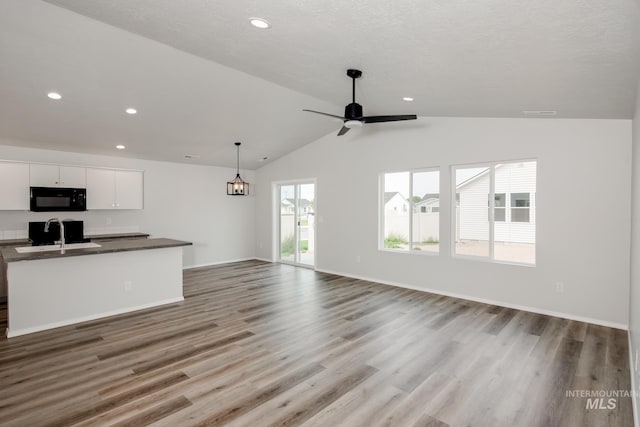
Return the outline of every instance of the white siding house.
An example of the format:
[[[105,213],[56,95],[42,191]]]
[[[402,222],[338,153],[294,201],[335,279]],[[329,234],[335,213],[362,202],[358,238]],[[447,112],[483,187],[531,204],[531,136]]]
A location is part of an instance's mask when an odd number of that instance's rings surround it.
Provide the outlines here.
[[[409,202],[401,193],[397,192],[385,192],[385,203],[384,207],[386,216],[387,215],[399,214],[398,215],[404,214],[406,215],[409,209]]]
[[[495,242],[524,243],[535,243],[536,203],[536,162],[520,162],[497,165],[495,171]],[[490,179],[489,169],[479,174],[458,185],[456,190],[459,198],[457,228],[457,235],[459,240],[488,240],[489,236],[489,205]]]

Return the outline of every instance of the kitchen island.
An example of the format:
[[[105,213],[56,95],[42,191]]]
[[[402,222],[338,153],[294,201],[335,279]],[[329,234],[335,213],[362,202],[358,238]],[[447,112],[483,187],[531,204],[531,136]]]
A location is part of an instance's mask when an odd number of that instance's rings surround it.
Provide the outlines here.
[[[8,295],[8,321],[7,336],[11,337],[156,306],[183,301],[182,272],[182,247],[192,243],[173,239],[153,238],[128,240],[98,241],[99,247],[68,249],[63,253],[59,250],[22,253],[17,252],[15,246],[0,247],[0,253],[5,264]]]

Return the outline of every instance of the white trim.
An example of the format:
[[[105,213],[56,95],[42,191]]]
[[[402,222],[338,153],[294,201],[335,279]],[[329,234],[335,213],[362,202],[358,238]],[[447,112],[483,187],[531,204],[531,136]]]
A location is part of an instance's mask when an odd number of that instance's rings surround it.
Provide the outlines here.
[[[310,269],[315,271],[316,270],[314,265],[298,263],[287,261],[280,260],[275,262],[276,263],[294,266],[297,267]]]
[[[294,186],[294,260],[300,258],[300,221],[299,202],[301,198],[300,193],[300,186],[307,184],[313,185],[314,197],[314,204],[313,208],[315,217],[319,218],[317,200],[317,178],[308,178],[306,179],[301,179],[281,181],[272,181],[272,187],[274,210],[274,222],[272,225],[272,236],[274,261],[267,261],[272,262],[290,263],[293,265],[303,267],[315,268],[316,258],[317,252],[314,246],[314,260],[313,264],[304,264],[297,262],[283,261],[281,250],[281,232],[282,214],[281,210],[282,206],[281,191],[282,186]],[[317,230],[317,221],[314,221],[314,237]]]
[[[634,360],[633,349],[631,337],[631,330],[627,332],[628,337],[629,359],[632,392],[631,394],[633,414],[634,426],[636,427],[640,427],[640,421],[638,418],[638,411],[637,402],[638,396],[636,396],[636,382],[635,378],[636,374],[634,370],[635,365]]]
[[[89,321],[112,316],[146,309],[158,306],[180,302],[184,300],[184,297],[179,297],[136,306],[130,307],[104,312],[103,313],[80,317],[33,327],[11,331],[7,327],[6,332],[7,338],[10,338],[60,327]]]
[[[222,264],[234,263],[238,262],[247,261],[253,260],[258,258],[252,257],[246,257],[248,258],[243,258],[231,260],[217,261],[215,262],[199,264],[183,267],[183,270],[187,270],[197,268],[212,266],[216,266]]]
[[[382,252],[395,253],[422,256],[440,256],[441,252],[440,251],[436,252],[424,251],[416,250],[408,251],[410,250],[398,249],[384,248],[378,250]]]
[[[496,175],[495,173],[496,165],[492,165],[490,168],[489,197],[489,260],[495,260],[495,211],[494,213],[495,205],[495,185]],[[506,197],[505,199],[505,211],[506,209]],[[505,220],[506,218],[506,210],[505,212]],[[455,190],[458,191],[458,188]]]
[[[97,169],[102,169],[113,170],[124,171],[145,172],[145,170],[137,169],[113,168],[111,167],[99,166],[90,166],[79,164],[70,164],[39,162],[20,160],[14,160],[0,159],[0,163],[1,162],[21,163],[30,165],[32,164],[45,165],[56,166],[75,167]]]
[[[597,319],[579,316],[527,306],[471,296],[463,294],[448,292],[430,288],[424,288],[398,282],[384,280],[362,276],[347,274],[335,271],[316,268],[316,271],[331,274],[339,275],[351,278],[373,282],[398,287],[436,294],[461,299],[525,311],[572,320],[623,330],[628,330],[628,324],[624,324]]]

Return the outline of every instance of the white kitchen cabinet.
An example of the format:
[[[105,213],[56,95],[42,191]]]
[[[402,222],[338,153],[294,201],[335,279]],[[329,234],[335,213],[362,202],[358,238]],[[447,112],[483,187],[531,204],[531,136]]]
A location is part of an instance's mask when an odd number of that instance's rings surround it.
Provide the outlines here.
[[[143,176],[142,172],[136,171],[129,171],[117,170],[115,173],[115,199],[116,209],[143,209]]]
[[[29,193],[30,189],[29,178],[29,164],[25,163],[11,162],[0,162],[0,182],[3,183],[0,187],[0,210],[29,210]]]
[[[139,171],[100,169],[87,168],[87,209],[92,210],[135,209],[143,209],[143,173]]]
[[[30,185],[36,187],[53,187],[76,188],[86,188],[86,168],[73,166],[64,166],[45,164],[30,164]]]

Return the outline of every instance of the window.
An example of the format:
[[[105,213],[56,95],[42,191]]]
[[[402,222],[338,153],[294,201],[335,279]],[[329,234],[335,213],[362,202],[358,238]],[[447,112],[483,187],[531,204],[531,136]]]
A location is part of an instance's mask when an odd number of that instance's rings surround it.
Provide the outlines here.
[[[439,252],[439,205],[440,201],[439,178],[439,170],[422,170],[381,174],[382,185],[381,204],[382,219],[381,224],[381,248],[390,250],[405,251]]]
[[[530,193],[511,193],[510,197],[511,199],[511,222],[530,222]]]
[[[505,221],[506,207],[506,193],[496,193],[494,196],[494,221]],[[487,211],[489,216],[491,211],[490,205],[490,201],[488,201],[489,210]]]
[[[496,163],[486,165],[454,166],[452,171],[455,185],[456,203],[453,221],[455,227],[453,249],[455,255],[486,258],[491,260],[531,264],[535,264],[535,219],[536,161],[520,161],[522,162]]]

